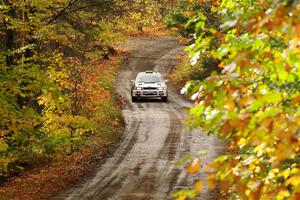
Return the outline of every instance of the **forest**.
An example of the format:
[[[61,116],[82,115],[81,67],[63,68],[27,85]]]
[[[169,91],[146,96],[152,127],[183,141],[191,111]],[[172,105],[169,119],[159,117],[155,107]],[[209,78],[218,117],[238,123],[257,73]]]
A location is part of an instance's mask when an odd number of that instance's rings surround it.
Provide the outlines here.
[[[188,128],[202,128],[208,135],[216,135],[226,143],[226,152],[204,168],[201,163],[201,156],[191,160],[185,168],[189,174],[207,173],[209,189],[218,188],[225,199],[274,199],[279,200],[290,199],[295,200],[300,199],[300,20],[300,2],[296,0],[134,0],[0,0],[0,182],[4,182],[33,168],[79,152],[87,146],[97,149],[105,142],[110,143],[124,125],[119,97],[114,88],[119,66],[124,57],[117,47],[129,37],[145,34],[148,30],[165,31],[178,35],[188,41],[185,51],[190,55],[173,71],[172,80],[178,87],[182,87],[181,93],[189,96],[194,104],[187,117]],[[172,195],[179,200],[198,198],[203,188],[203,181],[198,181],[188,190],[180,190]]]
[[[85,141],[91,139],[90,136],[103,132],[103,129],[118,127],[122,123],[120,109],[115,106],[118,100],[113,90],[115,75],[118,63],[115,58],[114,68],[105,66],[93,67],[103,61],[108,60],[117,53],[113,45],[119,43],[135,31],[143,31],[143,27],[156,26],[162,16],[172,8],[172,1],[136,1],[94,0],[84,1],[80,0],[64,1],[33,0],[18,1],[5,0],[0,2],[0,51],[1,75],[0,88],[0,174],[3,178],[8,175],[17,174],[32,165],[66,155],[78,150]]]

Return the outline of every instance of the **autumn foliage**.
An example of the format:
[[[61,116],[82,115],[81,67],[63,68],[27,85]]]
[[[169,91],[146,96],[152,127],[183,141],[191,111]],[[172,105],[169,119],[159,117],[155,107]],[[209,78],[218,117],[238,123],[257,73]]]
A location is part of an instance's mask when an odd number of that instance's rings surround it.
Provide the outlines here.
[[[299,117],[300,95],[299,91],[300,65],[300,2],[295,0],[282,0],[276,1],[270,0],[252,1],[244,0],[240,1],[225,0],[210,2],[212,6],[211,10],[221,21],[221,26],[213,27],[207,23],[207,16],[202,12],[194,18],[198,23],[195,35],[195,43],[187,49],[193,61],[198,60],[201,53],[207,53],[221,62],[219,66],[222,70],[220,74],[214,73],[203,81],[190,81],[182,91],[192,95],[195,100],[195,107],[191,110],[189,118],[190,125],[194,127],[200,127],[209,132],[217,135],[227,141],[229,150],[227,154],[219,157],[211,163],[209,171],[216,171],[209,175],[209,181],[230,195],[231,199],[300,199],[300,152]]]
[[[112,89],[116,74],[118,61],[114,62],[116,66],[104,65],[99,62],[110,58],[115,52],[111,45],[123,39],[121,34],[115,33],[117,28],[120,32],[125,28],[124,21],[119,21],[120,14],[113,14],[123,6],[125,12],[129,5],[120,1],[83,1],[79,0],[65,1],[0,1],[0,142],[0,178],[20,173],[26,168],[60,157],[70,154],[79,149],[81,144],[85,143],[89,138],[107,127],[105,123],[120,124],[120,112],[115,105],[116,99]],[[119,27],[114,26],[117,22]]]
[[[0,2],[0,179],[5,181],[7,177],[19,174],[25,170],[54,159],[64,157],[80,150],[82,146],[94,140],[93,136],[104,134],[121,126],[121,114],[117,96],[114,92],[113,85],[115,79],[120,57],[115,47],[129,35],[158,27],[164,15],[175,6],[177,1],[163,0],[137,0],[133,1],[111,0],[33,0],[29,1],[5,0]]]

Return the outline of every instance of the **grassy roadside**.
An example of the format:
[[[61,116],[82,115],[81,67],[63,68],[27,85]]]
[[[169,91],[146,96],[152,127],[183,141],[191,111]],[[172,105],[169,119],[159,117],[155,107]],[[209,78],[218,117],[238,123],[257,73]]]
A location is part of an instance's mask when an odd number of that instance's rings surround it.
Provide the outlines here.
[[[80,150],[69,156],[57,158],[38,166],[34,166],[19,176],[13,177],[0,185],[0,199],[47,199],[60,190],[68,185],[73,183],[91,170],[109,154],[120,139],[124,128],[123,118],[121,108],[122,102],[114,91],[114,85],[117,75],[117,71],[123,59],[126,55],[125,53],[116,53],[107,60],[95,61],[89,64],[92,70],[94,80],[101,83],[106,90],[106,95],[99,103],[100,105],[96,115],[97,131],[91,136],[86,137],[80,146]]]
[[[177,58],[179,62],[177,62],[177,64],[172,70],[169,76],[169,77],[174,85],[175,85],[176,89],[181,89],[186,83],[189,79],[190,76],[189,73],[194,71],[192,70],[190,66],[188,61],[188,57],[189,56],[185,55]]]
[[[217,73],[220,69],[218,67],[218,61],[206,55],[201,55],[199,59],[199,62],[193,65],[191,63],[189,58],[187,54],[178,58],[179,60],[178,65],[174,67],[174,68],[170,75],[170,78],[176,87],[180,91],[182,87],[186,86],[185,85],[188,81],[199,80],[203,80],[209,76],[212,72],[217,71]]]
[[[141,31],[134,29],[135,30],[130,30],[125,33],[124,34],[130,37],[136,37],[140,36],[149,37],[169,36],[171,35],[176,36],[178,35],[178,34],[177,30],[173,30],[165,28],[163,24],[159,24],[155,27],[146,27]]]

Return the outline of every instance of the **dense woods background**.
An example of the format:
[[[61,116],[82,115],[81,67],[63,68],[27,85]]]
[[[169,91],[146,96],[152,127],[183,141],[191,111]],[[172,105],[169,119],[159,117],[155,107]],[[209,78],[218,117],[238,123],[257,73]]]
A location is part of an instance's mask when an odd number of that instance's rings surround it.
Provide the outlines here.
[[[145,27],[159,27],[164,16],[176,6],[177,1],[171,1],[163,0],[159,1],[143,0],[129,1],[107,0],[61,0],[57,1],[41,0],[2,0],[0,4],[0,114],[0,176],[4,177],[21,172],[27,167],[58,157],[70,154],[78,149],[95,134],[103,134],[108,127],[112,128],[121,123],[121,115],[120,110],[116,105],[116,96],[113,91],[113,85],[116,68],[108,69],[98,64],[102,60],[109,59],[117,53],[113,46],[135,32],[142,32]]]

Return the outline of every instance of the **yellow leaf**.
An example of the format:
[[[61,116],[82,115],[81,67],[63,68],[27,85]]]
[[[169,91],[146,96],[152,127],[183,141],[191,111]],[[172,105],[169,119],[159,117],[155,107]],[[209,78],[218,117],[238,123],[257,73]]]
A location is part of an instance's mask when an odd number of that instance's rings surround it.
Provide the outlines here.
[[[185,200],[186,198],[186,196],[180,196],[175,200]]]
[[[195,192],[200,193],[203,187],[203,183],[200,181],[196,182],[196,183],[194,187]]]
[[[290,195],[289,191],[285,190],[281,190],[283,191],[280,191],[276,197],[277,200],[282,200],[290,196]]]
[[[9,146],[7,145],[8,144],[3,141],[0,141],[0,152],[4,152],[7,151],[7,150]]]
[[[195,159],[194,159],[192,163],[189,165],[188,164],[187,170],[189,174],[194,174],[198,172],[201,164],[200,160],[197,158]]]
[[[275,63],[277,64],[282,61],[282,57],[281,56],[277,56],[276,58],[275,56]]]
[[[294,176],[290,178],[286,181],[286,185],[290,185],[290,184],[294,186],[300,185],[300,176]]]
[[[287,176],[290,176],[290,172],[291,172],[289,168],[280,173],[280,175],[284,177],[285,179],[289,177]]]

